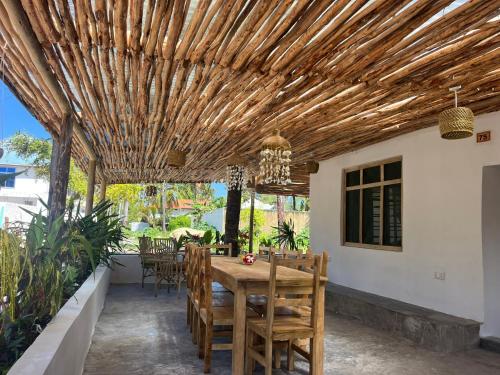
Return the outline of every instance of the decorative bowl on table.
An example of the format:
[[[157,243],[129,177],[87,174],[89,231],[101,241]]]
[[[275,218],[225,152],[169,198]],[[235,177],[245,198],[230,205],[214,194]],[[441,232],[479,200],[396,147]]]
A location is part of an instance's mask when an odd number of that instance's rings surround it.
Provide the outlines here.
[[[242,254],[240,259],[241,259],[242,264],[247,265],[252,265],[254,264],[256,260],[256,256],[254,254],[250,253],[246,253]]]

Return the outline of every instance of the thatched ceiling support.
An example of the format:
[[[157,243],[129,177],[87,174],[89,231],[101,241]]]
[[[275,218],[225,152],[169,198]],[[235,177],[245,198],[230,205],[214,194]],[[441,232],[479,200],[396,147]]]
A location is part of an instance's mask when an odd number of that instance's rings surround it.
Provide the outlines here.
[[[32,61],[50,92],[61,112],[61,118],[65,118],[68,115],[72,115],[73,131],[84,147],[90,160],[96,161],[96,155],[89,143],[77,119],[73,114],[73,110],[70,105],[54,74],[49,68],[45,57],[39,42],[34,33],[20,1],[16,0],[4,0],[3,4],[9,16],[9,18],[18,36],[29,54]],[[63,120],[63,127],[65,122]]]

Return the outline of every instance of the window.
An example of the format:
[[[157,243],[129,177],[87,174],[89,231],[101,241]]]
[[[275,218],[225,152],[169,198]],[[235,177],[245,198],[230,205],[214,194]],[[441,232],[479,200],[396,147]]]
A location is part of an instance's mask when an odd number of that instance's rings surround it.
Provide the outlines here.
[[[15,186],[15,176],[9,178],[4,182],[0,184],[0,187],[14,188]],[[16,169],[14,168],[0,167],[0,174],[8,174],[15,173],[16,171]]]
[[[373,163],[344,170],[343,183],[343,245],[350,246],[386,250],[401,251],[402,243],[402,158],[394,158],[385,161]]]

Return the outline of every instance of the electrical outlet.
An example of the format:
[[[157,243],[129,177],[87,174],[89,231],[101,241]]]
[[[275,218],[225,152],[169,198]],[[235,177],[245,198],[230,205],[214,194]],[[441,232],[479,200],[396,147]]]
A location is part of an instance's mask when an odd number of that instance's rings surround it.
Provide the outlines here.
[[[434,271],[434,279],[442,281],[444,281],[446,277],[446,273],[443,271],[444,272],[440,272],[436,271],[435,273]]]

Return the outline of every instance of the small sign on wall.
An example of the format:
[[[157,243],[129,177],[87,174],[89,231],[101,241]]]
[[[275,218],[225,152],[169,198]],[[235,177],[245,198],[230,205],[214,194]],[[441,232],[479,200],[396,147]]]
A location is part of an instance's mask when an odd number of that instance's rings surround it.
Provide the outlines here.
[[[491,139],[491,133],[488,129],[488,131],[480,132],[476,133],[476,137],[477,143],[489,142]]]

